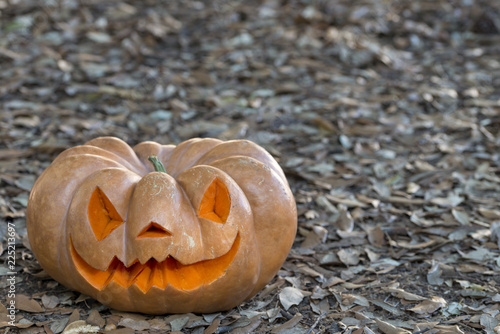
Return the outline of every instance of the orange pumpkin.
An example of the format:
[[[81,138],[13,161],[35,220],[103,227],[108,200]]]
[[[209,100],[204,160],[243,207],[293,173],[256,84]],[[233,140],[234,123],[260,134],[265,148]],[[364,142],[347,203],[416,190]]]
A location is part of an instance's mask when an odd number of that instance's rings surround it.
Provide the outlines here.
[[[27,228],[32,251],[46,272],[65,286],[88,295],[113,308],[121,310],[157,314],[195,312],[212,312],[229,309],[252,297],[272,279],[284,261],[292,245],[296,233],[297,219],[295,202],[283,172],[271,155],[258,145],[242,140],[224,142],[216,139],[191,139],[176,146],[144,141],[132,148],[121,140],[113,137],[101,137],[62,152],[37,180],[30,194],[27,212]],[[149,156],[156,156],[157,160],[148,161]]]

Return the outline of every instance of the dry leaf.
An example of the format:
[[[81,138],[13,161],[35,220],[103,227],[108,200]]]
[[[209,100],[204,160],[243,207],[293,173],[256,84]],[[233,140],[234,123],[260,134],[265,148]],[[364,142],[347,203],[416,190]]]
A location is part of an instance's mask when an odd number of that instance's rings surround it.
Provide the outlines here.
[[[391,242],[392,245],[397,246],[404,248],[411,249],[420,249],[428,247],[432,245],[437,242],[434,240],[428,240],[430,241],[419,243],[410,243],[405,241],[395,242]]]
[[[347,266],[356,265],[359,263],[360,259],[360,253],[358,250],[350,248],[345,248],[347,249],[342,249],[337,252],[337,255],[342,263],[343,263]]]
[[[380,331],[386,334],[410,334],[411,332],[401,328],[399,328],[389,323],[375,318],[376,319],[374,319]]]
[[[438,334],[464,334],[464,333],[457,325],[453,326],[440,325],[436,325],[434,328],[438,330],[439,330]]]
[[[35,313],[44,311],[40,304],[34,300],[23,294],[16,294],[15,300],[16,302],[16,308],[27,312],[35,312]]]
[[[480,317],[480,324],[483,326],[486,333],[496,334],[495,329],[498,325],[499,325],[500,321],[488,314],[482,314]]]
[[[500,221],[496,221],[492,223],[490,228],[491,234],[490,233],[492,242],[493,241],[496,241],[499,248],[500,248]]]
[[[342,204],[340,204],[339,203],[338,210],[340,214],[339,216],[336,224],[341,231],[345,231],[349,232],[353,231],[354,224],[354,220],[351,215],[347,208]]]
[[[278,326],[275,326],[271,331],[271,333],[282,333],[285,331],[296,327],[303,318],[303,314],[297,313],[289,320],[283,324]]]
[[[214,318],[210,325],[205,329],[203,333],[206,334],[214,334],[217,330],[221,321],[222,320],[218,318]]]
[[[403,313],[400,309],[389,304],[383,301],[379,300],[369,300],[370,302],[371,303],[375,305],[380,307],[386,311],[387,311],[397,316],[401,316]]]
[[[256,316],[251,319],[249,324],[245,326],[237,328],[231,331],[231,333],[238,334],[244,334],[251,333],[260,325],[261,321],[260,317],[258,316]]]
[[[478,211],[483,217],[490,219],[500,219],[500,210],[494,209],[490,209],[482,207],[480,207],[479,206]]]
[[[63,334],[77,334],[92,333],[96,333],[100,330],[98,326],[93,326],[86,323],[86,322],[82,320],[78,320],[76,321],[68,324],[62,333]]]
[[[43,306],[46,308],[54,308],[59,304],[59,300],[57,296],[44,294],[41,299],[42,301]]]
[[[391,293],[393,296],[404,299],[408,301],[419,301],[426,300],[426,298],[412,293],[407,292],[402,289],[398,288],[387,288],[383,290],[385,290]]]
[[[301,243],[301,248],[313,248],[318,245],[325,242],[328,234],[328,232],[324,227],[320,226],[314,226],[311,231],[307,235],[305,240]]]
[[[433,260],[432,265],[430,269],[427,274],[427,280],[429,284],[434,285],[439,285],[443,284],[444,280],[441,277],[442,272],[440,268],[439,263]]]
[[[315,219],[319,217],[319,215],[317,211],[313,210],[308,210],[308,211],[304,213],[304,217],[309,220]]]
[[[371,244],[376,247],[381,247],[384,245],[385,241],[385,237],[384,233],[378,224],[376,227],[372,228],[367,231],[368,239],[370,243]]]
[[[75,309],[70,315],[67,320],[68,320],[68,323],[71,323],[80,320],[80,314],[78,309]]]
[[[429,315],[438,310],[447,306],[447,303],[442,297],[434,296],[431,299],[423,301],[414,307],[409,309],[409,310],[418,314],[425,315]]]
[[[98,326],[99,328],[103,328],[105,325],[105,321],[100,314],[96,309],[93,309],[89,314],[89,315],[86,321],[91,324],[94,325]]]
[[[190,320],[189,316],[176,316],[175,318],[171,320],[167,320],[167,322],[169,322],[171,326],[171,330],[174,331],[181,331],[188,322]]]
[[[452,209],[452,214],[455,219],[462,225],[470,225],[470,219],[469,215],[465,212],[460,210],[454,209]]]
[[[301,290],[298,289],[293,287],[286,287],[282,289],[282,290],[279,294],[279,299],[285,310],[288,310],[291,306],[300,304],[304,297],[304,295]]]
[[[150,328],[150,324],[147,321],[143,320],[136,320],[129,318],[124,318],[119,321],[118,325],[126,327],[131,329],[140,331],[142,330],[146,330]]]

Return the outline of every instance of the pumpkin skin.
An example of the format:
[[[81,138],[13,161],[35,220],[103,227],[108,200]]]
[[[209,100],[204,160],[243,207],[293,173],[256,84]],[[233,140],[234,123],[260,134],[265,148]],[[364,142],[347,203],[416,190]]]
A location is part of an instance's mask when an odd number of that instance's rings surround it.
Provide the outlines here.
[[[111,307],[119,310],[155,314],[196,312],[207,313],[230,309],[255,295],[274,277],[289,253],[296,233],[297,217],[295,201],[283,172],[272,156],[260,146],[245,140],[223,141],[209,138],[188,140],[176,146],[144,141],[132,148],[116,137],[101,137],[62,152],[37,180],[30,194],[27,210],[27,228],[31,248],[40,264],[50,276],[64,285],[88,295]],[[165,167],[167,173],[157,172],[147,158],[155,154]]]

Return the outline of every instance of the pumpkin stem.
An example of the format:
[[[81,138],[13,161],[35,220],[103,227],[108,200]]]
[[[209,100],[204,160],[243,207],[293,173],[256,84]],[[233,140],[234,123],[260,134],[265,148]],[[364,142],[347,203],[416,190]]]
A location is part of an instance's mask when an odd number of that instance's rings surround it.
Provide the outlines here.
[[[149,156],[148,159],[153,165],[155,169],[155,171],[160,172],[167,173],[167,172],[164,166],[161,161],[160,161],[156,155],[151,155],[153,156]]]

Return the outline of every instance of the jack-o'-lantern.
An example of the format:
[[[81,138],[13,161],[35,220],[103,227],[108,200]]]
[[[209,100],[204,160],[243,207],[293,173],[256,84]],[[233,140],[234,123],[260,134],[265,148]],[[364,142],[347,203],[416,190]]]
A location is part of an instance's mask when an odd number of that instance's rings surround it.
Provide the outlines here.
[[[133,148],[115,137],[100,137],[62,152],[37,180],[30,194],[27,212],[27,228],[32,251],[47,273],[66,286],[95,298],[104,304],[121,310],[156,314],[194,312],[212,312],[229,309],[252,297],[272,279],[286,258],[295,237],[297,223],[295,202],[281,168],[268,152],[252,142],[241,140],[223,142],[215,139],[191,139],[176,146],[144,141]]]

